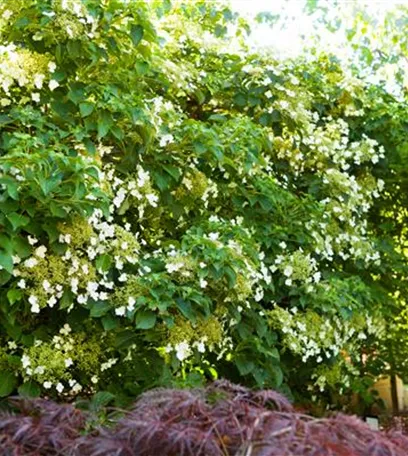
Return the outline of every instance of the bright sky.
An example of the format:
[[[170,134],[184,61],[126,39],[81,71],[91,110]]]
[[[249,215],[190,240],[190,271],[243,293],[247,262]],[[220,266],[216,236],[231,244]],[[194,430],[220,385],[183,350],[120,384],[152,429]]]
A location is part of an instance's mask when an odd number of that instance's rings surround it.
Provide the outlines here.
[[[233,9],[245,16],[249,17],[253,17],[260,12],[269,12],[273,14],[281,13],[289,18],[286,29],[282,30],[277,27],[271,29],[268,25],[264,24],[259,25],[254,31],[251,39],[255,46],[272,46],[281,53],[287,55],[292,55],[300,52],[302,47],[302,36],[311,36],[314,27],[312,17],[303,12],[303,8],[306,4],[306,0],[230,0]],[[408,6],[408,0],[373,0],[369,1],[355,0],[340,0],[341,9],[344,10],[350,9],[357,4],[361,7],[366,7],[370,14],[377,15],[382,15],[388,10],[400,4],[404,4]],[[324,35],[327,46],[332,47],[341,46],[336,36],[328,32]],[[327,4],[334,15],[338,13],[340,7],[333,7],[333,0],[320,0],[318,4]],[[344,39],[344,32],[342,36]]]
[[[294,35],[290,27],[286,30],[281,30],[276,27],[272,29],[266,24],[262,24],[258,25],[256,30],[254,30],[252,40],[255,45],[264,46],[272,46],[290,53],[294,52],[301,46],[301,34],[307,31],[311,26],[311,22],[305,14],[301,19],[302,9],[306,0],[231,0],[232,7],[244,16],[253,17],[260,12],[269,12],[273,14],[284,13],[293,18],[299,28]]]

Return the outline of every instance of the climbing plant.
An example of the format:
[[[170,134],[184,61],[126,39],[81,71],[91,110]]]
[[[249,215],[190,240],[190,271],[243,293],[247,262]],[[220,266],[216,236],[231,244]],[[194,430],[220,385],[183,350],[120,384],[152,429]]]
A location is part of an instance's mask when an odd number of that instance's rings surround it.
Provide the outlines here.
[[[318,53],[295,59],[278,60],[266,52],[253,53],[246,44],[250,26],[227,6],[211,2],[95,0],[31,0],[0,3],[0,125],[0,248],[0,394],[49,395],[65,399],[102,390],[115,394],[119,402],[154,385],[196,385],[220,376],[252,386],[270,387],[311,398],[320,395],[365,391],[374,374],[361,359],[370,347],[381,346],[394,305],[395,281],[387,288],[382,279],[405,272],[405,257],[377,217],[391,218],[385,204],[396,189],[392,187],[394,155],[400,151],[404,106],[384,89],[351,74],[335,56]]]

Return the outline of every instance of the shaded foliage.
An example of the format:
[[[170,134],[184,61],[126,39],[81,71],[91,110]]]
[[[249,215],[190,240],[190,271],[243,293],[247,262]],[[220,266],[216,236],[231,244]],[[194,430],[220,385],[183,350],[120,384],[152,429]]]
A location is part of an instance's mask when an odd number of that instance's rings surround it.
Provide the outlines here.
[[[158,389],[144,393],[127,413],[110,426],[97,426],[87,434],[83,433],[92,418],[90,412],[82,412],[71,405],[60,405],[47,400],[15,400],[16,413],[1,413],[0,418],[1,455],[26,456],[58,455],[77,456],[151,456],[155,455],[172,456],[219,456],[231,455],[242,456],[329,455],[382,456],[404,456],[408,438],[398,431],[379,432],[371,429],[358,418],[340,414],[327,418],[317,419],[295,410],[285,397],[276,392],[267,390],[256,392],[226,381],[217,381],[206,388],[192,390]]]

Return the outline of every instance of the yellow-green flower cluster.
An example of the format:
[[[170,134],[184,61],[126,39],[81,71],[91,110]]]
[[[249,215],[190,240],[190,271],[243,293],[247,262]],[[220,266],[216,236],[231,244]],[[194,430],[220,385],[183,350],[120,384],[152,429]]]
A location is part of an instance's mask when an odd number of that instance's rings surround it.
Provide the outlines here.
[[[200,320],[194,324],[187,320],[180,318],[176,319],[174,326],[167,330],[167,344],[165,350],[167,354],[174,352],[178,360],[184,361],[193,355],[194,351],[201,353],[208,351],[215,351],[225,344],[223,324],[214,316],[210,316],[207,320]]]
[[[321,278],[321,274],[317,269],[317,262],[309,253],[305,253],[300,247],[300,249],[290,254],[282,255],[278,255],[275,260],[274,264],[271,268],[272,273],[279,270],[285,278],[285,285],[292,286],[293,282],[298,283],[299,286],[307,284],[307,291],[310,292],[314,290],[313,284],[318,283]],[[287,248],[286,243],[282,242],[280,246],[284,250]]]
[[[82,333],[73,334],[69,325],[65,324],[58,334],[53,337],[51,341],[42,341],[38,338],[32,347],[24,349],[22,357],[21,373],[26,381],[33,380],[39,383],[47,390],[53,390],[62,395],[75,395],[84,390],[92,390],[92,385],[98,383],[101,373],[115,364],[117,360],[108,358],[103,346],[104,342],[100,337]],[[86,378],[87,384],[81,384],[78,378]]]

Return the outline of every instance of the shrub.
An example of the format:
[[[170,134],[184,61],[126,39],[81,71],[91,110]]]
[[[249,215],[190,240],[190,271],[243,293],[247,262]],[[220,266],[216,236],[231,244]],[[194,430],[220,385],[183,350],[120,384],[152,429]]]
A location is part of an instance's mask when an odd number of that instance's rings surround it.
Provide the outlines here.
[[[335,59],[320,54],[311,61],[279,61],[269,55],[250,54],[244,43],[248,26],[227,7],[203,1],[182,3],[106,0],[0,1],[0,103],[1,107],[0,206],[0,394],[45,395],[67,399],[101,389],[116,395],[119,404],[153,385],[200,384],[220,376],[258,386],[281,388],[313,397],[316,392],[346,392],[364,390],[369,382],[360,353],[380,353],[371,347],[387,333],[384,315],[390,308],[390,294],[376,280],[387,268],[392,248],[377,241],[368,213],[382,194],[384,182],[376,173],[386,168],[384,141],[373,139],[376,130],[370,116],[390,103],[384,91],[346,73]],[[232,29],[237,36],[228,46]]]
[[[403,456],[408,440],[403,434],[374,431],[357,418],[340,414],[329,418],[317,419],[295,411],[287,400],[277,392],[265,390],[256,392],[224,381],[215,383],[204,389],[185,390],[157,389],[144,393],[124,416],[111,423],[110,427],[99,427],[82,436],[89,414],[83,413],[68,405],[60,405],[44,400],[16,403],[20,410],[18,415],[1,415],[0,436],[3,454],[33,455],[110,456],[151,456],[159,454],[165,456],[249,455],[304,456],[308,455]]]

